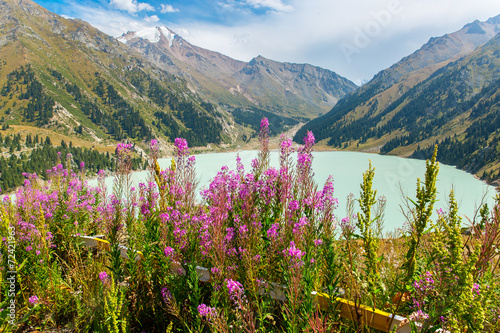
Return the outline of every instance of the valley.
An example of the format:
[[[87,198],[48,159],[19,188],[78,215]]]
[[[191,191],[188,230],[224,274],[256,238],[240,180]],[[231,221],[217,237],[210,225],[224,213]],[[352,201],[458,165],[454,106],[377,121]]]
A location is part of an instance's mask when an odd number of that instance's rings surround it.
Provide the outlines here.
[[[258,55],[247,62],[193,45],[172,30],[163,26],[124,33],[116,38],[106,35],[82,20],[63,18],[30,1],[4,0],[0,7],[0,132],[4,137],[27,133],[49,136],[55,146],[63,141],[105,153],[112,151],[117,142],[126,141],[134,143],[138,157],[143,156],[151,139],[157,139],[165,156],[172,152],[175,137],[184,137],[196,152],[255,149],[261,118],[269,118],[272,141],[276,144],[281,133],[294,134],[295,142],[301,142],[307,130],[311,130],[319,141],[318,150],[348,150],[429,159],[434,143],[440,146],[439,160],[470,172],[491,183],[500,176],[499,112],[500,16],[467,24],[461,30],[431,39],[418,50],[377,75],[361,87],[331,71],[311,65],[279,62]],[[12,153],[4,149],[1,158],[9,158]]]

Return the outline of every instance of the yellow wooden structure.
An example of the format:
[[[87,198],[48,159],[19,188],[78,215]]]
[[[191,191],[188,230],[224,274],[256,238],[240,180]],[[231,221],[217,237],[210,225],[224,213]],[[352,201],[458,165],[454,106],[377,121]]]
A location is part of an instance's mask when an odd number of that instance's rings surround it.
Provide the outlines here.
[[[313,290],[312,294],[318,307],[322,310],[328,310],[331,305],[335,305],[340,311],[341,317],[354,321],[359,321],[365,325],[378,330],[386,332],[411,333],[411,327],[408,319],[397,315],[388,313],[362,304],[356,304],[352,301],[338,297],[333,303],[327,294],[317,292]],[[111,243],[99,237],[81,236],[79,238],[83,241],[83,245],[105,251],[109,251]],[[262,294],[269,292],[270,296],[274,299],[282,301],[286,301],[285,286],[270,282],[271,289],[267,292],[263,287],[258,291]],[[211,277],[209,269],[197,265],[196,270],[200,280],[204,282],[211,282]],[[124,246],[120,246],[121,256],[128,259],[128,249]],[[186,273],[179,263],[173,265],[173,269],[180,270],[184,274]],[[135,260],[137,261],[141,259],[142,253],[137,250]]]

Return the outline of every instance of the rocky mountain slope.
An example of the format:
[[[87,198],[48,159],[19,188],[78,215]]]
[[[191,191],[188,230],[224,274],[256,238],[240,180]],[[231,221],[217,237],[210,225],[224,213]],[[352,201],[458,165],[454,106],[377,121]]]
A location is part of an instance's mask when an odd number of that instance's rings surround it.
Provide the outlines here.
[[[212,102],[221,103],[244,107],[253,106],[275,113],[290,116],[314,117],[329,110],[341,97],[357,88],[355,84],[331,71],[306,64],[281,63],[258,56],[247,63],[233,59],[220,53],[201,48],[191,44],[181,37],[165,27],[156,27],[137,32],[128,32],[117,39],[125,43],[142,54],[154,64],[170,73],[181,76],[186,79],[193,90],[202,91],[204,96],[209,96]]]
[[[500,33],[498,35],[470,55],[450,64],[411,90],[395,103],[394,108],[400,109],[397,115],[386,124],[387,128],[397,126],[406,133],[389,141],[381,148],[382,152],[396,152],[404,147],[415,149],[411,157],[426,158],[430,156],[429,146],[433,143],[440,143],[440,161],[457,166],[489,180],[499,178],[500,155]]]
[[[272,133],[276,134],[321,110],[325,110],[326,103],[334,104],[337,99],[356,87],[353,83],[329,71],[306,65],[282,64],[259,58],[249,64],[192,45],[165,28],[125,35],[121,40],[130,42],[125,44],[101,32],[81,20],[69,20],[48,11],[30,0],[0,0],[0,128],[11,126],[27,126],[33,134],[41,129],[48,130],[74,140],[79,139],[94,145],[105,145],[127,139],[142,145],[155,136],[167,145],[176,137],[185,137],[191,146],[227,145],[248,140],[255,132],[262,117],[266,116],[273,121]],[[345,85],[336,90],[330,84],[334,78]],[[279,79],[292,81],[288,85],[271,82]],[[247,87],[254,87],[252,95],[247,92]],[[134,51],[133,45],[144,45],[136,48],[141,52]],[[236,76],[240,77],[244,84],[239,82]]]
[[[491,100],[495,100],[497,93],[496,87],[500,70],[499,53],[500,15],[483,22],[476,21],[466,25],[460,31],[437,38],[433,38],[419,50],[378,74],[367,84],[340,101],[329,113],[306,124],[296,135],[296,141],[304,136],[306,130],[312,130],[319,140],[324,140],[327,144],[346,149],[375,151],[406,156],[411,155],[416,150],[423,150],[412,155],[416,157],[427,157],[428,152],[423,149],[437,142],[443,141],[440,159],[480,175],[490,175],[498,169],[498,162],[495,158],[483,159],[482,162],[466,160],[472,153],[481,155],[480,150],[495,142],[495,130],[481,133],[484,140],[480,143],[468,138],[468,150],[456,150],[453,154],[446,152],[444,140],[452,140],[457,147],[459,142],[464,145],[469,132],[485,117],[496,117],[497,107]],[[478,111],[473,111],[479,108],[483,110],[480,117],[476,116]]]
[[[167,143],[179,136],[185,137],[191,145],[202,146],[212,143],[221,144],[235,141],[238,135],[248,132],[240,128],[225,111],[188,89],[186,81],[159,69],[138,53],[131,51],[129,47],[80,20],[68,20],[50,12],[30,0],[2,0],[0,4],[0,125],[27,125],[32,127],[34,132],[39,127],[98,144],[110,143],[127,138],[140,144],[156,136]]]

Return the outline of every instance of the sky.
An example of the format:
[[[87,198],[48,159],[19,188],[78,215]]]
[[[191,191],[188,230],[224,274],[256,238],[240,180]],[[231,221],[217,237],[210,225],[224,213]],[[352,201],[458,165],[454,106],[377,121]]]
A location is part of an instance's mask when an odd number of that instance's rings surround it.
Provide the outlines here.
[[[39,4],[53,12],[68,18],[78,18],[88,22],[108,35],[119,36],[126,31],[136,31],[144,28],[165,25],[192,44],[222,53],[238,60],[248,61],[259,55],[278,61],[297,63],[307,63],[331,70],[359,84],[368,81],[377,73],[417,50],[431,38],[453,32],[476,19],[483,21],[500,14],[500,0],[278,0],[94,0],[86,1],[64,0],[34,0]]]

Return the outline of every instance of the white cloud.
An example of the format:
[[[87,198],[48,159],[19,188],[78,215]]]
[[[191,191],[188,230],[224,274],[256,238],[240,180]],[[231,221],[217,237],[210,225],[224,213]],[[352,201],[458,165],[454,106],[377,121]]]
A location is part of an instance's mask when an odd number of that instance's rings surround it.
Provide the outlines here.
[[[83,6],[79,3],[73,3],[73,8],[78,14],[78,18],[88,22],[98,29],[112,36],[119,36],[128,31],[138,31],[155,25],[145,21],[146,20],[139,20],[135,17],[130,17],[128,14],[116,11],[112,11],[99,8]]]
[[[153,23],[160,21],[159,17],[157,15],[153,15],[148,17],[148,16],[144,19],[146,22]]]
[[[142,11],[144,10],[149,11],[153,11],[156,9],[153,6],[147,3],[137,3],[137,11]],[[133,2],[135,2],[134,0]]]
[[[269,8],[278,12],[290,12],[294,9],[291,5],[287,5],[283,4],[281,0],[245,0],[245,3],[255,8],[259,8],[263,7],[265,8]]]
[[[360,0],[353,2],[337,0],[221,0],[219,10],[238,18],[232,25],[214,22],[195,21],[189,16],[182,21],[183,15],[187,15],[187,9],[175,17],[178,23],[164,22],[167,26],[193,44],[225,54],[236,59],[248,61],[259,54],[278,61],[308,63],[330,69],[352,80],[358,81],[370,78],[379,71],[388,67],[413,52],[428,41],[430,37],[441,36],[459,29],[464,25],[477,19],[483,21],[500,13],[500,0],[420,0]],[[106,33],[116,36],[120,35],[128,30],[135,31],[148,27],[154,26],[153,16],[145,19],[134,17],[122,12],[84,7],[79,1],[78,8],[72,15],[87,21]],[[343,42],[353,45],[358,30],[371,29],[374,37],[347,61],[340,46]],[[270,8],[266,15],[254,15],[240,6],[244,1],[253,7]],[[139,6],[137,0],[127,0],[128,5],[137,13]],[[383,13],[391,12],[390,18],[384,22]],[[382,22],[378,28],[373,23]],[[390,12],[394,5],[398,10]],[[124,5],[126,0],[112,0],[119,1]],[[224,9],[223,3],[230,7]]]
[[[173,7],[172,5],[168,4],[161,4],[161,13],[170,13],[179,12],[179,9]]]
[[[155,9],[154,7],[147,3],[136,2],[138,1],[136,0],[110,0],[110,5],[118,9],[127,11],[131,14],[135,14],[136,13],[144,10],[147,11],[154,11]]]
[[[238,25],[229,27],[221,24],[192,22],[181,25],[190,32],[189,37],[177,32],[193,44],[220,52],[241,60],[247,61],[259,54],[278,61],[308,63],[330,69],[352,80],[370,79],[373,75],[414,52],[431,38],[458,30],[464,25],[477,19],[483,21],[500,13],[500,0],[478,0],[474,3],[467,0],[362,0],[353,2],[338,0],[292,0],[287,2],[294,10],[286,12],[272,12],[267,15],[241,21]],[[360,29],[369,29],[373,36],[348,62],[340,47],[342,43],[352,43]],[[269,0],[245,0],[263,5]],[[381,16],[390,13],[386,21]]]

